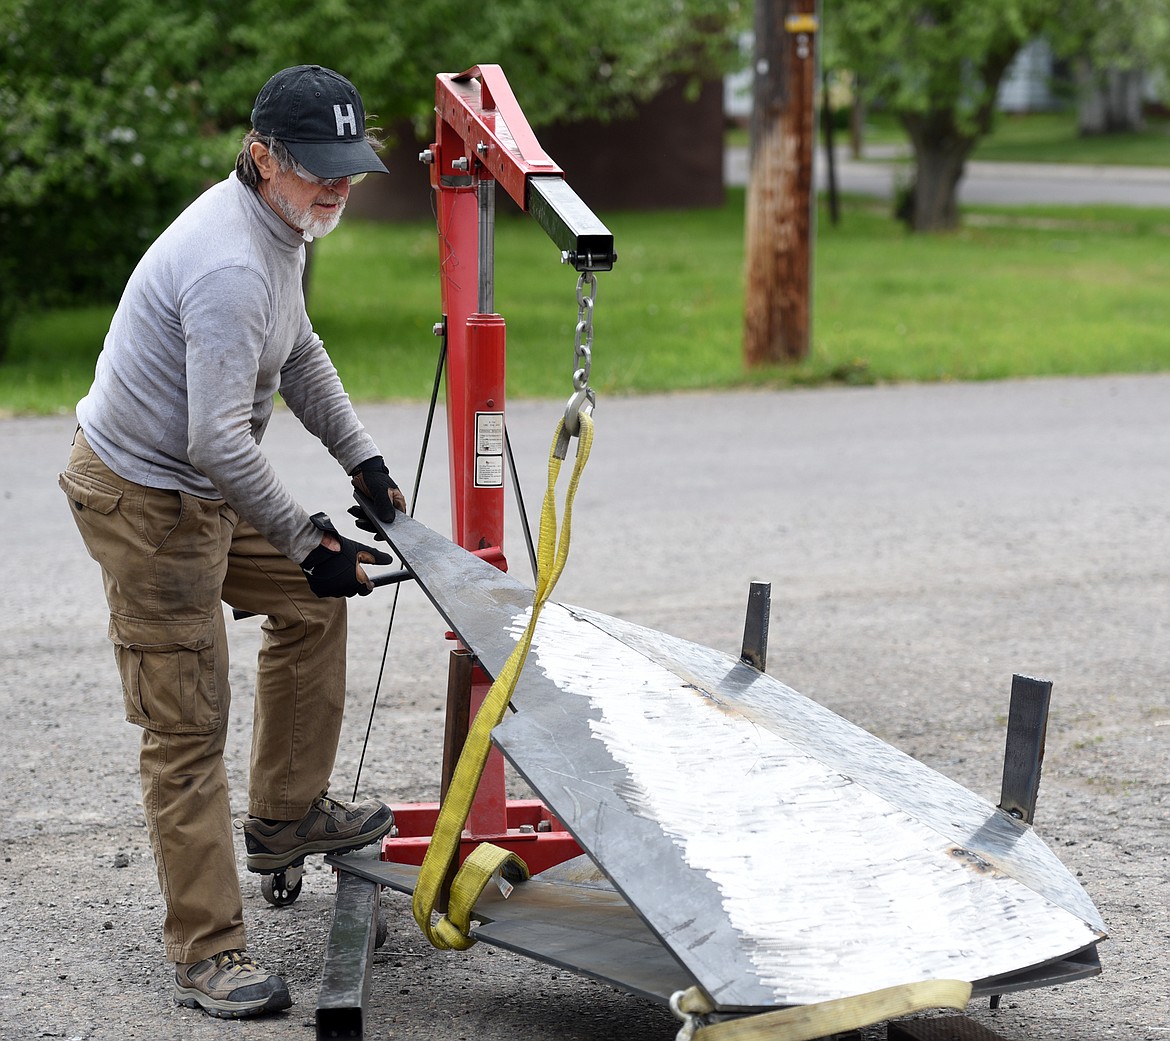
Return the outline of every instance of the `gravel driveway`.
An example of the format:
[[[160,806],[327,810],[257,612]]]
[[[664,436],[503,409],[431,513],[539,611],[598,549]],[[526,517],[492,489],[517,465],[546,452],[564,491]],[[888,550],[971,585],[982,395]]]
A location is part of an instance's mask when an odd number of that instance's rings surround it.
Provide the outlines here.
[[[1006,996],[998,1011],[973,1006],[968,1015],[1014,1041],[1169,1041],[1170,1023],[1170,378],[1158,376],[605,399],[596,410],[597,442],[579,494],[570,563],[554,597],[738,653],[749,581],[770,580],[774,599],[768,672],[993,801],[997,801],[1008,693],[1014,671],[1053,680],[1053,704],[1036,830],[1085,884],[1113,934],[1101,947],[1104,974],[1089,981]],[[135,729],[123,723],[97,568],[85,553],[55,482],[72,433],[70,417],[0,420],[0,495],[8,608],[0,621],[5,667],[0,677],[0,780],[9,799],[0,826],[0,1038],[309,1039],[335,886],[330,872],[311,860],[302,897],[288,909],[269,908],[239,855],[253,953],[286,976],[297,1002],[289,1013],[259,1021],[221,1022],[173,1005],[160,940],[160,902],[138,802]],[[481,945],[466,954],[435,953],[417,933],[404,897],[385,895],[389,938],[375,956],[369,1038],[584,1041],[672,1039],[677,1026],[667,1010],[570,974]],[[442,625],[417,589],[402,591],[359,788],[395,802],[437,797],[447,651]],[[392,593],[384,590],[351,605],[350,700],[334,790],[352,793],[386,637]],[[345,476],[285,413],[277,413],[265,447],[305,505],[341,520],[349,502]],[[228,758],[237,807],[244,805],[256,619],[230,622],[235,702]],[[510,407],[509,424],[530,513],[536,514],[558,403],[522,402]],[[401,483],[411,485],[425,411],[415,404],[360,409]],[[416,516],[438,530],[449,531],[444,437],[439,433],[427,464]],[[526,570],[522,539],[509,512],[512,571]]]

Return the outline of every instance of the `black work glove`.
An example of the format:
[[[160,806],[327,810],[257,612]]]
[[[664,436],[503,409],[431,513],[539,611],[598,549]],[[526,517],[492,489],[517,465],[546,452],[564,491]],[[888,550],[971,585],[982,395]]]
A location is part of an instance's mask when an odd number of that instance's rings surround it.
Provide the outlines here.
[[[382,456],[375,456],[359,464],[351,473],[352,482],[355,489],[371,501],[379,519],[388,524],[393,522],[395,510],[406,512],[407,507],[403,494],[396,483],[390,476]]]
[[[382,456],[375,456],[361,463],[350,473],[355,491],[370,500],[379,519],[387,524],[392,523],[396,511],[406,512],[407,508],[404,496],[396,483],[390,476]],[[377,539],[384,540],[383,536],[371,522],[359,505],[348,510],[355,519],[356,526],[365,531],[375,534]]]
[[[393,559],[389,554],[349,539],[339,534],[325,513],[318,513],[309,518],[317,529],[334,537],[340,545],[340,551],[333,551],[322,545],[313,550],[300,564],[314,594],[320,598],[364,596],[372,592],[373,586],[359,567],[359,563],[390,564]]]

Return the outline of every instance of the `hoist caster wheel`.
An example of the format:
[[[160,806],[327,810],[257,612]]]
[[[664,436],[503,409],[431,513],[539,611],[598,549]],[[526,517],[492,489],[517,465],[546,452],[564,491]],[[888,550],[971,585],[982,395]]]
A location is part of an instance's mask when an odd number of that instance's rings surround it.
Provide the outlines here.
[[[376,914],[375,936],[374,943],[375,948],[381,948],[386,943],[388,936],[388,924],[386,916],[378,910]]]
[[[302,888],[302,870],[300,867],[265,875],[261,881],[261,891],[265,900],[274,906],[279,907],[291,905],[298,897]]]

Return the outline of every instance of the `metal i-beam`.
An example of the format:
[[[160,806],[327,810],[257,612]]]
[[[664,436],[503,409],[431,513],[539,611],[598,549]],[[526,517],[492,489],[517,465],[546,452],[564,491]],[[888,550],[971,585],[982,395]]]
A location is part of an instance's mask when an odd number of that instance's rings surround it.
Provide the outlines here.
[[[347,1039],[358,1041],[364,1037],[366,1005],[371,982],[371,965],[377,930],[377,917],[380,886],[341,869],[337,874],[337,891],[333,920],[326,953],[316,1012],[316,1034],[318,1041],[329,1039]]]
[[[616,259],[613,235],[561,177],[535,176],[530,178],[527,200],[528,211],[560,250],[564,261],[579,271],[602,271],[611,270]]]

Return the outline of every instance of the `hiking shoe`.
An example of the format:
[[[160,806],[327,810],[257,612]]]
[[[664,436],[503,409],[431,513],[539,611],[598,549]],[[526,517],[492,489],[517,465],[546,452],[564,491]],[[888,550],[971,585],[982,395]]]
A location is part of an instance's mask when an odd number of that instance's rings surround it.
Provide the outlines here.
[[[312,805],[307,815],[299,821],[269,822],[253,816],[240,823],[244,833],[248,870],[260,873],[273,873],[303,863],[305,856],[314,853],[346,853],[372,843],[390,831],[394,824],[393,814],[389,807],[374,798],[355,804],[345,804],[322,795]]]
[[[175,1000],[179,1005],[190,1008],[201,1008],[210,1015],[220,1018],[239,1018],[287,1009],[293,1004],[286,984],[277,974],[259,969],[250,956],[242,950],[229,950],[197,962],[175,965]]]

